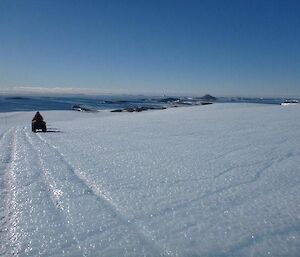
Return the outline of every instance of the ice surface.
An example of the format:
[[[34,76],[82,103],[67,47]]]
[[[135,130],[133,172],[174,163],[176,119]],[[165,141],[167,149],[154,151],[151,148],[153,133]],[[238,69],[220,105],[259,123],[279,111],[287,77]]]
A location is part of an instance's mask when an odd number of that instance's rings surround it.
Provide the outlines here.
[[[212,105],[139,113],[128,113],[114,114],[102,111],[96,114],[79,113],[68,111],[56,111],[42,112],[52,133],[31,133],[30,124],[33,112],[0,113],[0,191],[1,195],[0,210],[0,256],[149,256],[299,256],[300,248],[300,110],[298,106],[288,108],[272,105],[240,104],[217,104]]]

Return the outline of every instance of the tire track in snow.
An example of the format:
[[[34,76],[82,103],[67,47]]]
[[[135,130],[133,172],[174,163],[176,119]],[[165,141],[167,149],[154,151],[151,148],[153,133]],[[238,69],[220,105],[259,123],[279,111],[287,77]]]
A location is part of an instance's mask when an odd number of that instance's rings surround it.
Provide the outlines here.
[[[25,136],[26,136],[25,140],[27,141],[28,145],[32,151],[29,152],[33,153],[36,157],[37,163],[41,172],[42,172],[44,179],[45,185],[50,193],[50,197],[52,201],[53,205],[55,209],[60,209],[59,199],[56,196],[55,198],[57,187],[56,183],[55,181],[49,172],[43,166],[43,162],[40,156],[34,146],[27,132],[25,132]]]
[[[24,130],[25,135],[25,139],[32,150],[33,151],[29,151],[32,153],[36,156],[37,163],[40,168],[41,173],[42,172],[44,179],[45,185],[50,193],[50,198],[54,207],[58,212],[59,216],[64,220],[63,222],[68,229],[69,229],[72,236],[78,246],[78,249],[82,256],[86,256],[86,254],[82,249],[81,244],[78,238],[77,237],[73,227],[71,225],[70,227],[71,221],[71,220],[68,214],[67,215],[64,209],[64,205],[60,199],[60,193],[61,191],[58,186],[55,179],[52,175],[50,171],[46,168],[44,164],[44,160],[41,157],[31,138],[28,134],[28,131]]]
[[[6,173],[7,189],[7,200],[6,211],[7,233],[8,239],[6,243],[11,255],[20,255],[22,244],[21,246],[20,241],[24,235],[18,231],[20,224],[19,216],[17,195],[18,181],[17,182],[16,168],[19,156],[18,157],[17,146],[18,143],[17,138],[18,128],[15,128],[13,134],[12,138],[11,153],[11,157],[10,164]]]
[[[102,205],[104,204],[105,208],[120,220],[122,224],[128,227],[138,235],[140,240],[142,239],[142,243],[148,244],[152,249],[152,253],[156,256],[163,255],[158,249],[162,249],[164,247],[158,247],[153,241],[151,235],[145,235],[137,225],[132,222],[127,218],[119,211],[117,206],[115,206],[110,197],[106,195],[104,191],[99,188],[94,182],[90,181],[85,177],[79,174],[65,158],[63,154],[57,150],[57,148],[48,142],[38,134],[36,135],[56,153],[61,160],[63,162],[67,165],[69,169],[75,177],[79,180],[83,187],[85,187],[93,193],[93,194]],[[162,253],[169,255],[173,252],[165,249]]]
[[[2,140],[4,140],[7,134],[9,134],[12,130],[13,129],[9,129],[5,131],[0,135],[0,142],[1,144]]]
[[[0,143],[2,140],[5,136],[5,134],[9,131],[7,131],[3,132],[0,136]]]
[[[154,240],[152,235],[143,228],[142,228],[123,215],[116,205],[113,203],[111,198],[105,194],[105,192],[101,189],[99,189],[99,185],[97,185],[90,181],[85,177],[74,169],[70,163],[66,160],[64,156],[56,147],[45,140],[41,135],[37,134],[37,138],[47,147],[49,152],[53,152],[57,159],[59,159],[61,165],[66,166],[67,170],[73,178],[81,187],[85,192],[90,192],[90,195],[96,198],[98,203],[99,208],[100,212],[104,208],[114,217],[118,219],[120,223],[134,233],[134,236],[137,237],[141,244],[146,245],[151,251],[151,255],[156,256],[174,256],[175,254],[169,249],[165,246],[159,246]]]
[[[46,193],[43,185],[38,185],[36,176],[31,176],[38,171],[35,166],[35,162],[31,161],[28,166],[28,160],[31,153],[25,145],[27,145],[22,136],[24,133],[18,128],[15,129],[10,138],[11,143],[8,144],[9,148],[10,156],[5,175],[5,204],[4,217],[3,238],[0,242],[1,250],[0,255],[10,256],[15,255],[19,256],[28,255],[39,256],[46,253],[55,256],[65,256],[64,251],[55,246],[61,245],[66,249],[69,247],[72,240],[65,240],[64,231],[59,231],[60,228],[51,222],[53,221],[53,212],[49,212],[49,202],[45,201],[45,197],[43,197]],[[57,240],[54,236],[57,235]]]
[[[9,230],[8,223],[8,212],[9,214],[8,205],[8,191],[9,183],[7,179],[8,174],[7,174],[10,170],[12,165],[13,155],[14,149],[13,148],[14,136],[13,129],[9,129],[1,135],[0,146],[1,151],[0,156],[0,194],[1,198],[0,207],[0,256],[7,254],[8,248],[8,228]]]

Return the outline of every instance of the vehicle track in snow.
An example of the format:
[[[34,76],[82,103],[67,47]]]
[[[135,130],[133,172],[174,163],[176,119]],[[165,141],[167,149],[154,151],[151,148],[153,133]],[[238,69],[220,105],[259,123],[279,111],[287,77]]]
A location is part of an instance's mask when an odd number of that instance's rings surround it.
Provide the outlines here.
[[[63,206],[59,198],[58,192],[59,192],[57,184],[55,179],[49,170],[44,166],[44,162],[36,149],[30,137],[26,128],[24,128],[22,132],[22,136],[23,142],[27,149],[25,150],[31,155],[31,159],[28,164],[35,165],[34,170],[37,170],[42,178],[41,180],[44,187],[47,195],[42,198],[48,198],[50,206],[47,211],[53,212],[56,217],[53,222],[58,222],[53,226],[63,227],[65,233],[64,237],[63,252],[68,251],[68,248],[77,248],[77,254],[80,252],[84,257],[84,253],[80,247],[80,243],[75,234],[73,230],[73,227],[69,225],[70,221],[62,210]],[[56,241],[62,241],[58,230]]]
[[[13,128],[8,130],[1,135],[0,146],[1,151],[0,156],[0,199],[1,197],[0,206],[0,255],[6,255],[8,250],[8,246],[7,242],[8,238],[8,228],[9,230],[8,221],[9,223],[8,216],[8,193],[9,182],[7,176],[12,167],[13,154],[14,150],[13,146],[14,138],[15,133]]]
[[[6,166],[2,171],[1,177],[2,181],[1,185],[3,189],[3,195],[3,214],[4,214],[1,225],[2,238],[1,239],[1,254],[9,256],[14,255],[23,255],[27,249],[23,241],[28,235],[25,226],[24,214],[27,212],[26,205],[27,199],[20,197],[27,195],[24,188],[28,174],[26,168],[23,164],[24,157],[26,158],[24,150],[22,147],[22,143],[18,134],[20,134],[20,128],[16,127],[11,129],[5,134],[1,143],[1,149],[5,149],[2,153],[1,164]]]
[[[0,143],[1,148],[0,161],[1,200],[0,204],[1,208],[0,235],[0,256],[10,256],[14,255],[21,256],[38,256],[46,254],[52,256],[67,256],[69,252],[68,248],[73,245],[72,238],[67,238],[67,228],[62,229],[61,219],[52,207],[47,191],[43,182],[40,178],[40,168],[37,163],[31,156],[32,152],[24,137],[24,132],[20,127],[10,129],[10,130]]]
[[[71,230],[76,235],[78,242],[83,242],[80,248],[86,249],[85,254],[88,255],[91,253],[88,249],[87,245],[90,238],[96,237],[112,230],[117,230],[120,238],[125,237],[125,244],[118,247],[126,249],[126,243],[133,248],[132,241],[136,241],[135,250],[127,249],[132,255],[161,256],[174,255],[170,249],[165,246],[161,246],[154,242],[153,236],[145,229],[132,222],[118,210],[118,208],[106,194],[100,186],[92,183],[75,169],[58,149],[39,134],[33,134],[27,130],[26,135],[27,139],[33,147],[35,152],[39,157],[41,164],[48,175],[53,180],[52,184],[55,185],[52,194],[58,198],[59,207],[62,213],[66,218],[70,227],[75,227]],[[77,208],[83,206],[83,208]]]
[[[5,138],[7,134],[9,134],[10,131],[11,133],[12,129],[7,129],[7,130],[3,132],[0,136],[0,142]]]

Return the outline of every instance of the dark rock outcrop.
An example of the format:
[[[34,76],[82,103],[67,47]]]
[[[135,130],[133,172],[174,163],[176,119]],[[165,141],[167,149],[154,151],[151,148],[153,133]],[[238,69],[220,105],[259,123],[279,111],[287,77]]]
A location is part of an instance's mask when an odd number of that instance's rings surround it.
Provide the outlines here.
[[[216,101],[217,99],[217,98],[208,94],[205,95],[201,97],[198,97],[197,99],[205,101]]]
[[[111,112],[140,112],[150,110],[163,110],[167,108],[165,107],[129,107],[127,108],[119,109],[111,110]]]

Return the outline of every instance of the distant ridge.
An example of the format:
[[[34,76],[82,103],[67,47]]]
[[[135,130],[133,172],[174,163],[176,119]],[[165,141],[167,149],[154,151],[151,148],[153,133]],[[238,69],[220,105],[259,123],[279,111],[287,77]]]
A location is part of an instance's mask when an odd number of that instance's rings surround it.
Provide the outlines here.
[[[198,99],[208,101],[216,101],[217,99],[217,98],[209,94],[205,94],[204,96],[196,98]]]

